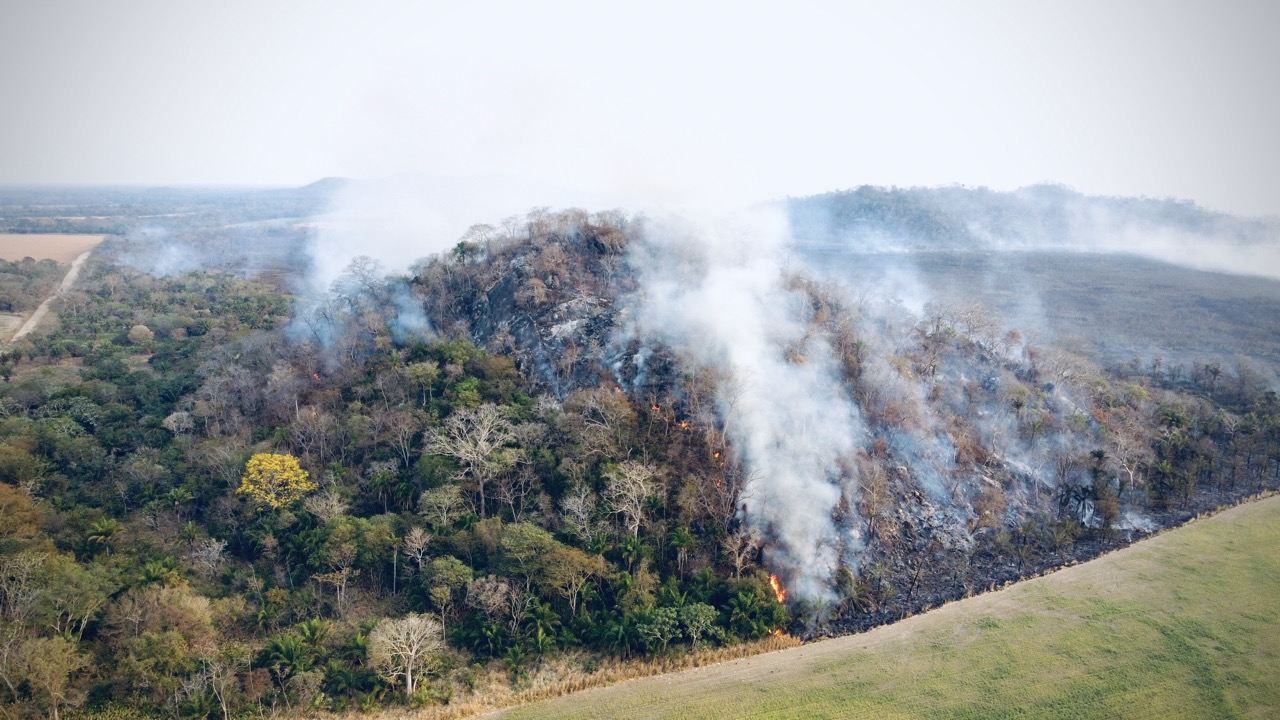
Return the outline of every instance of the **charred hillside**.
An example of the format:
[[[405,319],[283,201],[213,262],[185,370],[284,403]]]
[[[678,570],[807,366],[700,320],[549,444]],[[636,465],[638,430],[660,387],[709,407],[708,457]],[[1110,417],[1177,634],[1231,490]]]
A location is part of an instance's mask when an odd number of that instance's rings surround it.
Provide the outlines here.
[[[594,214],[537,212],[522,220],[517,227],[475,226],[451,252],[422,262],[412,283],[434,325],[447,334],[467,337],[493,353],[512,356],[520,369],[536,385],[562,398],[574,390],[599,386],[611,382],[610,351],[618,320],[619,300],[636,286],[625,260],[634,222],[617,213]]]
[[[803,337],[777,351],[792,365],[805,365],[815,344],[831,354],[840,392],[858,408],[856,448],[842,455],[826,481],[839,489],[839,501],[810,520],[833,523],[839,550],[827,588],[838,589],[846,613],[864,610],[864,619],[841,621],[858,627],[1095,553],[1265,485],[1260,474],[1252,484],[1224,479],[1208,488],[1203,482],[1223,458],[1199,432],[1167,425],[1168,413],[1213,416],[1212,404],[1170,390],[1200,391],[1220,363],[1103,369],[1087,357],[1028,338],[1000,315],[972,299],[965,304],[927,303],[922,312],[910,312],[896,297],[874,297],[869,288],[841,287],[831,274],[788,267],[778,301],[792,302],[804,325]],[[726,430],[741,384],[730,367],[700,361],[678,346],[636,330],[644,291],[637,250],[650,242],[643,219],[609,224],[610,241],[600,240],[602,225],[572,213],[532,217],[517,235],[489,234],[487,247],[471,240],[423,267],[416,279],[434,318],[496,352],[511,355],[537,385],[561,396],[596,387],[623,388],[637,412],[658,415],[667,426],[696,430],[707,453],[728,468],[740,493],[727,502],[739,512],[720,532],[742,534],[769,551],[779,552],[777,529],[750,524],[751,484],[764,482]],[[1267,398],[1265,376],[1241,366],[1237,402],[1255,403]],[[1199,465],[1199,480],[1153,471],[1175,463]],[[698,483],[720,482],[699,466],[671,468]],[[834,599],[819,592],[809,599],[825,605]]]

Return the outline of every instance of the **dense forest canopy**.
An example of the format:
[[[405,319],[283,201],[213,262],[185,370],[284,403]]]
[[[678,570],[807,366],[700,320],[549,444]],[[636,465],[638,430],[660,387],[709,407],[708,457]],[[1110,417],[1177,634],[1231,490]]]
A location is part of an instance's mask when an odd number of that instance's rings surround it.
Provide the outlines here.
[[[55,301],[56,317],[0,354],[0,509],[0,700],[7,716],[246,717],[326,709],[459,703],[566,661],[588,673],[613,660],[695,653],[784,632],[807,636],[865,628],[1129,541],[1202,510],[1280,484],[1280,415],[1274,368],[1217,356],[1177,363],[1150,356],[1105,367],[1066,348],[1041,343],[982,303],[928,302],[912,309],[892,294],[859,292],[793,263],[760,264],[785,250],[766,237],[712,244],[641,215],[538,210],[496,226],[478,225],[452,249],[397,275],[359,257],[324,297],[301,295],[306,253],[309,193],[223,197],[165,197],[145,215],[191,206],[179,221],[140,218],[134,195],[53,199],[112,208],[123,232],[96,249],[75,288]],[[867,190],[801,201],[847,242],[873,225],[879,235],[969,243],[971,231],[919,198],[983,193]],[[47,196],[6,195],[5,228],[62,229]],[[813,498],[801,536],[779,505],[793,496]],[[984,204],[997,208],[1057,202],[1047,189]],[[793,479],[769,451],[822,461]],[[720,281],[742,292],[733,308],[714,306]],[[1177,206],[1183,224],[1229,222]],[[1168,203],[1133,201],[1140,214]],[[744,337],[764,351],[742,355]]]

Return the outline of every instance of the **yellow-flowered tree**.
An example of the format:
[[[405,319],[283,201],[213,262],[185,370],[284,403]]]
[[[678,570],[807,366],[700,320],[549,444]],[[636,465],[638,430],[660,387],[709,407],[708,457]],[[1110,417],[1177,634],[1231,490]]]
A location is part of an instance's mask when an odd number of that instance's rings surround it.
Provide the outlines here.
[[[307,471],[302,469],[294,456],[286,454],[258,453],[249,459],[237,493],[247,495],[257,504],[274,509],[291,506],[318,488],[317,484],[309,478]]]

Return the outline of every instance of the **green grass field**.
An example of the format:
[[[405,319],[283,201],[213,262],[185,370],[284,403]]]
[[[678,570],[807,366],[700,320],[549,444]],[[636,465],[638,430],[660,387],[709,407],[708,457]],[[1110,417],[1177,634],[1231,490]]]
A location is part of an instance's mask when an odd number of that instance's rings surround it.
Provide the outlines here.
[[[1280,496],[1245,505],[1090,562],[866,633],[692,671],[634,681],[507,711],[503,718],[1101,718],[1280,718]]]

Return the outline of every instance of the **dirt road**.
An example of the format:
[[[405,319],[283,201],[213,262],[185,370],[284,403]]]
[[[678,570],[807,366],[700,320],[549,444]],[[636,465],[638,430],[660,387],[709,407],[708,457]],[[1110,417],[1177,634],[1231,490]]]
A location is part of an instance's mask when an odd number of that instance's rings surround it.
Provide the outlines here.
[[[72,288],[79,274],[84,263],[90,255],[92,250],[82,253],[74,260],[69,271],[63,279],[54,295],[46,299],[35,311],[32,315],[12,337],[11,342],[20,339],[35,329],[49,311],[49,307],[52,301]]]

